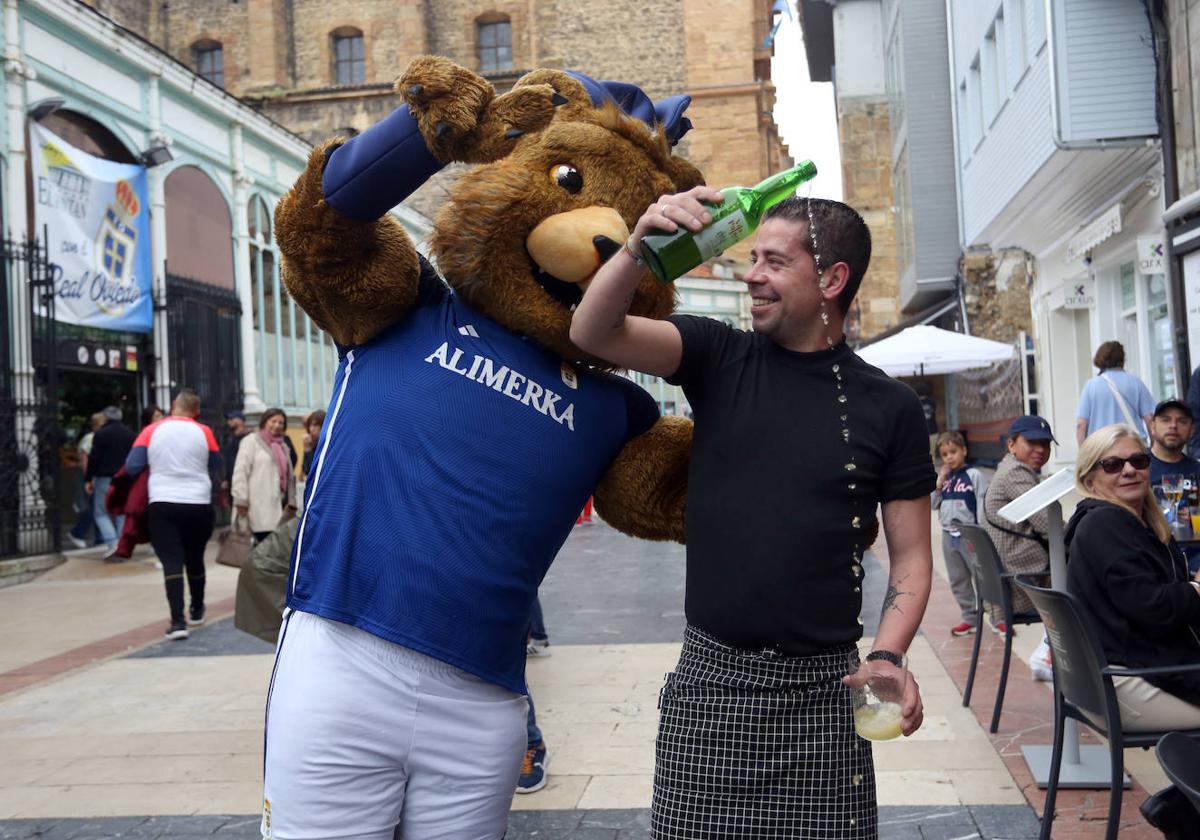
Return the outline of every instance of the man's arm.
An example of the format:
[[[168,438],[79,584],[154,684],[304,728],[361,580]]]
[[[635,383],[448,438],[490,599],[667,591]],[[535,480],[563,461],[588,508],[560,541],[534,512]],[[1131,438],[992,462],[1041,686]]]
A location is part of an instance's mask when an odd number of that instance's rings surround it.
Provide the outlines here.
[[[883,526],[890,560],[889,577],[878,630],[874,642],[874,649],[905,655],[922,621],[931,590],[932,566],[930,535],[930,504],[927,496],[909,500],[899,499],[882,504]],[[910,669],[907,673],[902,708],[902,732],[907,736],[916,731],[923,721],[923,704],[915,680]],[[870,664],[874,670],[886,670],[892,667],[887,662],[875,661]]]
[[[1088,420],[1079,416],[1076,421],[1076,436],[1078,444],[1082,444],[1086,438],[1088,433]]]
[[[570,331],[570,340],[583,351],[622,367],[658,376],[669,376],[678,370],[682,357],[682,341],[678,330],[671,322],[626,315],[636,289],[648,271],[637,260],[627,244],[601,266],[589,284],[573,316]],[[698,230],[711,220],[711,215],[700,201],[718,203],[724,199],[718,191],[705,187],[696,187],[688,192],[664,197],[649,207],[636,224],[630,242],[639,244],[642,237],[653,230],[676,231],[680,223],[692,231]]]

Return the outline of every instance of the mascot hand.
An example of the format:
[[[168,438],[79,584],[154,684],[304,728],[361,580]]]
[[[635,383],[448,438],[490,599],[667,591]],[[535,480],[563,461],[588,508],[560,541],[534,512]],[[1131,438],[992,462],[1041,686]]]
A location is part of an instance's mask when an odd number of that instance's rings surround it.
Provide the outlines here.
[[[544,128],[553,118],[556,107],[568,101],[547,85],[531,85],[519,87],[497,98],[490,83],[477,74],[444,58],[433,56],[425,56],[413,60],[395,86],[417,121],[428,148],[442,162],[486,163],[508,156],[521,136]]]

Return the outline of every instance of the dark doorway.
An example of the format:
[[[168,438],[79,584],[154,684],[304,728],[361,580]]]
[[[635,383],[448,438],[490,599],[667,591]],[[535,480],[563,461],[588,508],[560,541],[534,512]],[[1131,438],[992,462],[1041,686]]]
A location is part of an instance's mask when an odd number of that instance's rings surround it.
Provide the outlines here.
[[[124,422],[133,429],[138,429],[139,399],[139,383],[137,373],[105,372],[60,368],[58,372],[59,394],[59,424],[63,434],[60,454],[61,474],[59,485],[59,506],[63,527],[70,528],[77,522],[80,510],[87,504],[83,490],[83,470],[79,447],[84,436],[91,430],[90,417],[110,405],[121,408]]]

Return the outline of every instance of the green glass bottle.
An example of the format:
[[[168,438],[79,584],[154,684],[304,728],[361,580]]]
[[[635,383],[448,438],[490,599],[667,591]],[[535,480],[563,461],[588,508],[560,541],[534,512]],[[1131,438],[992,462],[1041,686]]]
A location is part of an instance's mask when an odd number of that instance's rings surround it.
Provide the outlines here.
[[[680,225],[674,233],[659,232],[646,235],[641,242],[640,249],[650,269],[660,281],[670,282],[753,233],[767,209],[793,194],[802,183],[815,177],[817,170],[812,161],[806,160],[789,169],[771,176],[752,188],[732,187],[721,190],[726,200],[710,209],[714,220],[699,231],[693,232]]]

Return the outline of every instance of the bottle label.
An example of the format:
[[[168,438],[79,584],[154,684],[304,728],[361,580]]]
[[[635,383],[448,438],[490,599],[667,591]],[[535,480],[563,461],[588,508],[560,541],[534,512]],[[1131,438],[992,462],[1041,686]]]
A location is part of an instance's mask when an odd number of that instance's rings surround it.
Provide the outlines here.
[[[701,255],[703,261],[718,255],[741,240],[749,233],[750,229],[743,211],[739,208],[693,235],[693,239]]]

